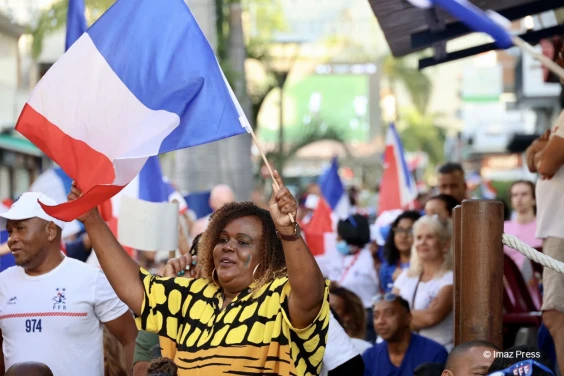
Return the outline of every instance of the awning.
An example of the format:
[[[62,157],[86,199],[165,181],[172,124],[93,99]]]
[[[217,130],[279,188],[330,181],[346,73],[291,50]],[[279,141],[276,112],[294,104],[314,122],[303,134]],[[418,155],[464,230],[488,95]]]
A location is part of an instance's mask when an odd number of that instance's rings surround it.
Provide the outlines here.
[[[6,134],[0,134],[0,151],[2,149],[20,153],[39,157],[44,155],[33,143],[22,137],[14,135]]]
[[[453,39],[472,33],[473,31],[440,9],[422,9],[414,7],[406,0],[368,0],[382,29],[394,57],[401,57],[430,47],[434,47],[434,56],[420,60],[419,69],[497,49],[493,43],[486,44],[459,51],[446,53],[446,42]],[[492,9],[511,21],[518,20],[528,16],[564,7],[564,0],[472,0],[471,2],[483,10]],[[542,39],[559,34],[564,34],[564,26],[560,20],[559,25],[529,32],[521,35],[523,39],[532,44],[536,44]]]

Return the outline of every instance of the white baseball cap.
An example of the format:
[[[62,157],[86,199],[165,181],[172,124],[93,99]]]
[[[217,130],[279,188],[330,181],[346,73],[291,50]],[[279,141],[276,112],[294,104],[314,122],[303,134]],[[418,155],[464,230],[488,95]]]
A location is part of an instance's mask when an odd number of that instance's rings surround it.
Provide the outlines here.
[[[48,215],[42,208],[38,200],[42,203],[49,206],[57,205],[56,201],[41,193],[37,192],[26,192],[19,197],[12,205],[8,211],[0,213],[0,228],[5,230],[6,226],[7,220],[24,220],[36,217],[53,223],[63,230],[65,223],[62,221]]]

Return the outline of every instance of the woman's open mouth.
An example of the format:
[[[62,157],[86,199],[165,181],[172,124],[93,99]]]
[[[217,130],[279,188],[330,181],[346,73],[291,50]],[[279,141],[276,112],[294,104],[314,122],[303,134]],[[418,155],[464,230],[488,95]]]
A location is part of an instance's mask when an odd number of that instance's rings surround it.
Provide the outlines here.
[[[228,267],[232,265],[235,265],[236,263],[235,261],[227,257],[223,257],[218,261],[220,261],[220,265],[224,267]]]

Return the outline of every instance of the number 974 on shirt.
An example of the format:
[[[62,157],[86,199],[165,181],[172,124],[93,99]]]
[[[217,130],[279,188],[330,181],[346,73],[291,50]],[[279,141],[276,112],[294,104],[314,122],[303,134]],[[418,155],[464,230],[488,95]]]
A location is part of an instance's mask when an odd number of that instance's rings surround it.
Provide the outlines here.
[[[25,324],[26,332],[29,333],[41,332],[42,330],[42,324],[41,319],[27,319],[26,321],[25,319]]]

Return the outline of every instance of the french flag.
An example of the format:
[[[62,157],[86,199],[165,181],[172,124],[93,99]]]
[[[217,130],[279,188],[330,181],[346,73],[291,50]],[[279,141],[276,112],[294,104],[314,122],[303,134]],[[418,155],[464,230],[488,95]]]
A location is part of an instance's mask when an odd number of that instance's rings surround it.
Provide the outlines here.
[[[72,44],[86,31],[87,27],[85,15],[85,7],[84,0],[69,0],[68,6],[67,19],[67,27],[65,43],[65,51],[69,49]]]
[[[319,256],[324,254],[326,248],[327,240],[333,238],[337,221],[347,218],[350,214],[350,204],[346,189],[338,173],[339,169],[337,158],[333,158],[331,165],[320,177],[318,182],[321,192],[321,196],[311,218],[310,222],[305,225],[304,230],[308,247],[314,256]]]
[[[250,126],[219,65],[213,51],[184,1],[180,0],[118,0],[96,23],[80,36],[39,82],[27,102],[15,128],[59,165],[78,185],[83,194],[79,199],[50,207],[44,206],[44,210],[54,217],[68,222],[112,198],[137,176],[149,157],[179,149],[195,146],[244,133]]]
[[[507,49],[513,46],[513,38],[507,30],[510,22],[498,14],[492,11],[485,12],[467,0],[408,0],[413,6],[421,8],[429,8],[433,6],[441,8],[455,18],[459,20],[472,30],[485,33],[489,35],[494,39],[497,46],[503,49]]]
[[[387,211],[401,209],[407,209],[417,197],[417,188],[407,164],[401,140],[393,123],[390,125],[387,132],[384,156],[384,171],[380,187],[379,210],[380,214]]]

